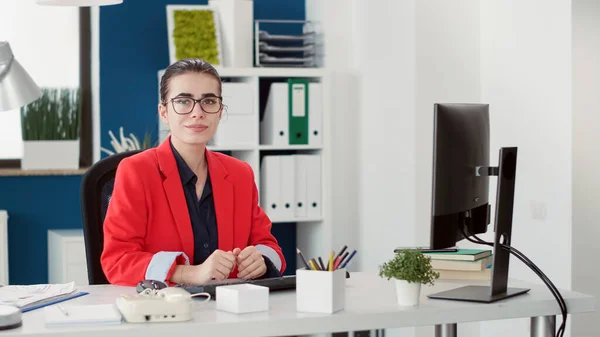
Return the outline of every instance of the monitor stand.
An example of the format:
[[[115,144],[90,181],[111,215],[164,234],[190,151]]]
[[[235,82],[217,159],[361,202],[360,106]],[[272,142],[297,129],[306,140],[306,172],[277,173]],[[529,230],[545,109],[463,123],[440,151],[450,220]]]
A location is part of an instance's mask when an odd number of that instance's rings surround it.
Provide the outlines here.
[[[527,293],[531,289],[525,288],[507,288],[510,252],[502,248],[500,243],[510,246],[512,226],[517,152],[516,146],[510,148],[501,148],[499,156],[499,169],[478,170],[479,174],[486,171],[488,175],[498,175],[496,203],[495,227],[495,234],[493,250],[492,277],[491,286],[483,286],[471,285],[428,295],[429,298],[438,299],[490,303]]]

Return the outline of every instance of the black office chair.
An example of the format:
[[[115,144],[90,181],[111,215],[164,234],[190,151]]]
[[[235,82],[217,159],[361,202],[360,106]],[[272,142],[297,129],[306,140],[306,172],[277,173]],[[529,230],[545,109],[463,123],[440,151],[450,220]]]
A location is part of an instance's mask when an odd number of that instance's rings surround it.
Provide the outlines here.
[[[118,153],[105,158],[97,162],[85,172],[82,178],[80,193],[84,239],[86,250],[86,258],[88,273],[88,280],[90,285],[103,284],[109,283],[102,269],[100,261],[104,243],[103,232],[103,224],[108,206],[112,193],[114,185],[114,180],[117,168],[122,159],[140,152],[140,150],[127,151],[129,152]]]

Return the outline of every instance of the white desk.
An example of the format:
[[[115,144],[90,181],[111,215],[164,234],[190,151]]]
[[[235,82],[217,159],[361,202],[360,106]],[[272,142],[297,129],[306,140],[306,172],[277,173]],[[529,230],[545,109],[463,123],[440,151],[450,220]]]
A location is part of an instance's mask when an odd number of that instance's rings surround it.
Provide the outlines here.
[[[420,306],[415,308],[403,308],[396,305],[394,283],[371,274],[353,273],[347,281],[346,309],[332,315],[303,313],[296,312],[295,291],[270,294],[270,312],[255,313],[238,315],[215,310],[215,301],[195,304],[195,312],[193,321],[182,323],[162,323],[124,324],[113,326],[95,326],[56,328],[45,328],[43,309],[28,312],[23,314],[23,326],[17,329],[0,332],[0,337],[9,336],[62,336],[66,337],[75,336],[95,337],[100,336],[120,337],[209,336],[287,336],[330,332],[441,325],[457,323],[528,317],[550,317],[561,314],[557,303],[545,286],[515,281],[508,286],[532,288],[528,294],[491,304],[426,299],[426,294],[450,289],[467,284],[459,282],[438,281],[434,287],[424,287]],[[91,294],[64,303],[91,304],[113,303],[119,294],[134,294],[135,288],[111,286],[88,286],[80,288]],[[594,311],[595,298],[587,295],[568,291],[561,291],[570,314]],[[557,316],[557,322],[561,321],[561,317]],[[486,284],[475,282],[469,284]]]

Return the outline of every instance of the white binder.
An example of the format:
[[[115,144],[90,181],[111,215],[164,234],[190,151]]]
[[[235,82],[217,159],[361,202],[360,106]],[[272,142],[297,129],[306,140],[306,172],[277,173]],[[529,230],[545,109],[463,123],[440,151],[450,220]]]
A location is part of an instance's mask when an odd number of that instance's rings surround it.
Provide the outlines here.
[[[280,156],[270,155],[272,156],[264,156],[261,163],[260,172],[260,205],[271,220],[274,220],[281,217],[281,211],[283,208],[281,204],[281,196],[280,189],[281,173]]]
[[[309,90],[308,94],[309,104],[308,113],[309,111],[308,119],[309,127],[308,125],[309,131],[308,144],[312,146],[318,146],[322,145],[322,141],[323,107],[323,102],[322,83],[309,83]]]
[[[289,125],[288,86],[287,82],[283,83],[275,83],[271,84],[267,101],[264,114],[260,124],[260,143],[266,145],[289,145]]]
[[[295,202],[295,166],[296,164],[294,155],[282,155],[280,158],[280,173],[281,171],[280,180],[280,193],[282,206],[281,215],[284,219],[293,219],[295,214],[295,210],[294,206]]]
[[[308,213],[307,193],[308,177],[308,163],[310,159],[310,155],[294,155],[295,159],[295,200],[294,209],[296,218],[303,218],[307,217]]]
[[[307,156],[307,199],[308,205],[307,215],[311,218],[320,218],[322,215],[322,191],[321,187],[322,183],[321,168],[321,154],[316,154]]]

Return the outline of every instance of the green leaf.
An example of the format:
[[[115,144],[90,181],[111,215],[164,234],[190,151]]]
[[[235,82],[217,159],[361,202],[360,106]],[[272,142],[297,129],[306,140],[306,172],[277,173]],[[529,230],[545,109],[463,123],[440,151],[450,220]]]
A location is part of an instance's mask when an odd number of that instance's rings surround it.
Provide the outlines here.
[[[379,267],[379,276],[387,278],[388,280],[392,278],[396,279],[405,280],[410,283],[416,283],[429,284],[433,285],[435,279],[439,278],[439,273],[434,272],[431,265],[431,258],[424,255],[420,249],[410,250],[412,249],[406,249],[400,251],[395,254],[394,258],[380,266]]]
[[[21,114],[22,134],[23,140],[75,140],[79,138],[79,134],[81,109],[81,100],[80,89],[60,88],[42,88],[42,96],[37,100],[25,106],[21,110]]]

